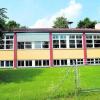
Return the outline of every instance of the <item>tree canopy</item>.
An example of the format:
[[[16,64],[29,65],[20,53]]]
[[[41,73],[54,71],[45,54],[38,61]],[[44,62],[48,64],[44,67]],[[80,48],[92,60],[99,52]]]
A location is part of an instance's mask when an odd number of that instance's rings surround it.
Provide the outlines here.
[[[67,18],[66,18],[62,16],[63,17],[57,17],[54,23],[53,29],[54,28],[68,28],[68,23]]]
[[[20,28],[20,24],[13,20],[11,20],[6,23],[7,30],[11,31],[12,30],[16,28]]]
[[[0,40],[3,36],[3,31],[6,30],[6,20],[8,17],[6,15],[7,12],[5,11],[8,9],[4,8],[0,8]]]
[[[98,23],[96,21],[92,21],[88,18],[83,19],[85,20],[80,20],[77,25],[77,28],[95,28],[95,24]]]

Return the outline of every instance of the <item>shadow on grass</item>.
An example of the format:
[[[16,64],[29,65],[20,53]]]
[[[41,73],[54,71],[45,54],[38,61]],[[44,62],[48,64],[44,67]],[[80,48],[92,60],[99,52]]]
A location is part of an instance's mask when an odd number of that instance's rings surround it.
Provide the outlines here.
[[[8,83],[12,82],[17,83],[22,82],[33,81],[34,80],[36,76],[40,75],[43,71],[43,69],[35,68],[28,68],[30,69],[26,68],[27,69],[23,68],[25,69],[15,69],[17,70],[11,69],[1,69],[0,72],[0,83]]]

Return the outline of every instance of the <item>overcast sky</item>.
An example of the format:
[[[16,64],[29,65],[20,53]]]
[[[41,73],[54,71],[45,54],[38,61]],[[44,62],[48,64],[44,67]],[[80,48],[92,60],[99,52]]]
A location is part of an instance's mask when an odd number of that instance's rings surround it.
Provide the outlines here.
[[[74,22],[73,27],[75,27],[77,22],[81,19],[88,17],[94,20],[100,21],[100,0],[0,0],[0,8],[5,8],[9,9],[6,11],[8,12],[7,14],[10,20],[14,20],[23,25],[34,28],[35,27],[52,27],[54,21],[56,17],[62,16],[66,17],[69,21],[73,21]]]

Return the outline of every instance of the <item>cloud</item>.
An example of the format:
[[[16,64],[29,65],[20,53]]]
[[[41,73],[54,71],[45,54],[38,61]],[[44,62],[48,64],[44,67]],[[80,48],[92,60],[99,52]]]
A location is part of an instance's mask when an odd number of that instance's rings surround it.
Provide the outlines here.
[[[36,21],[34,25],[29,28],[51,28],[53,25],[53,23],[57,17],[63,16],[67,18],[69,20],[71,20],[79,16],[82,8],[82,6],[79,2],[78,4],[75,0],[70,0],[69,5],[66,7],[62,9],[61,9],[53,15],[48,17],[43,18]]]

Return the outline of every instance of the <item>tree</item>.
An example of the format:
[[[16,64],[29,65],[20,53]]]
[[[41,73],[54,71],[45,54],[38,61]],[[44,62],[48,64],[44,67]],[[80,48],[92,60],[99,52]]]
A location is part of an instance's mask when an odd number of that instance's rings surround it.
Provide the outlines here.
[[[7,29],[8,30],[10,31],[16,28],[20,28],[20,24],[13,20],[11,20],[6,23]]]
[[[4,8],[0,8],[0,39],[2,39],[3,35],[3,31],[6,30],[6,23],[5,25],[6,20],[8,17],[6,15],[7,12],[5,11],[8,9]]]
[[[66,17],[65,19],[62,15],[62,17],[55,18],[57,19],[55,20],[53,28],[68,28],[68,22]]]
[[[77,25],[78,28],[95,28],[95,24],[98,23],[96,21],[92,21],[88,18],[83,19],[85,20],[80,20]]]

